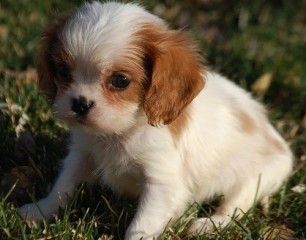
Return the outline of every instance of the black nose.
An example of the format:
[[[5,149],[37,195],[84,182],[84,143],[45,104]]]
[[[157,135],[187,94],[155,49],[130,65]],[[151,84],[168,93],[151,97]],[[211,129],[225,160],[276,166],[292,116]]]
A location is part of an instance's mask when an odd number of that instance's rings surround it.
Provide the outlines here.
[[[81,96],[78,98],[73,98],[72,101],[72,105],[71,110],[77,114],[79,116],[85,116],[92,107],[94,104],[94,102],[92,101],[88,101],[85,97]]]

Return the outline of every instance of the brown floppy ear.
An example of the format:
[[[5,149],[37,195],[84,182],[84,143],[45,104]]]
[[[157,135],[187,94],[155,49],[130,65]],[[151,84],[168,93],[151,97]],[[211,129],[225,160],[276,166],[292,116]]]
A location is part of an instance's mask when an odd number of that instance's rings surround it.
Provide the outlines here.
[[[42,34],[40,42],[40,47],[39,51],[37,67],[38,79],[38,86],[41,91],[48,96],[52,103],[56,95],[57,88],[54,81],[55,79],[55,72],[53,56],[55,50],[58,46],[60,41],[59,42],[58,33],[63,27],[65,23],[68,18],[68,17],[59,18],[56,22],[52,23],[46,28]]]
[[[151,58],[151,80],[149,76],[148,86],[146,90],[144,102],[144,110],[148,118],[149,124],[155,126],[159,124],[169,124],[177,118],[183,110],[194,98],[204,86],[204,80],[203,76],[204,68],[202,64],[201,59],[195,46],[190,43],[186,35],[182,32],[169,30],[164,28],[152,27],[147,26],[141,32],[143,41],[146,40],[148,44],[145,47]]]

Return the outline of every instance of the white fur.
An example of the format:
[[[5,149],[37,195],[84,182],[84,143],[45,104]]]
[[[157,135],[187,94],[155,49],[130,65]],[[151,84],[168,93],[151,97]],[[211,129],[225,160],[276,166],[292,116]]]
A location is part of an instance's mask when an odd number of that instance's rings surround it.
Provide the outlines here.
[[[117,2],[109,2],[102,4],[94,2],[91,4],[85,3],[69,21],[66,25],[61,37],[63,41],[67,46],[67,50],[75,56],[80,56],[79,60],[95,60],[106,66],[110,61],[121,55],[129,41],[132,35],[138,28],[139,24],[142,24],[146,22],[159,24],[163,24],[163,21],[157,17],[145,11],[141,8],[134,4],[121,4]],[[81,66],[85,62],[80,62]],[[99,55],[95,54],[99,51]],[[96,55],[98,58],[94,59]]]
[[[99,89],[99,71],[106,68],[124,52],[139,24],[145,22],[151,22],[164,26],[163,21],[134,4],[107,3],[103,4],[95,2],[83,6],[65,26],[61,38],[66,48],[75,59],[77,65],[73,73],[74,81],[66,92],[58,94],[54,102],[56,115],[70,123],[74,120],[70,108],[70,99],[81,95],[96,101],[95,107],[89,115],[86,124],[72,124],[70,152],[64,160],[63,169],[50,194],[36,203],[48,219],[60,206],[64,206],[78,184],[83,181],[91,181],[97,178],[117,192],[141,196],[137,212],[125,235],[125,239],[151,239],[159,235],[164,229],[169,221],[177,219],[192,202],[208,201],[219,195],[224,195],[224,201],[212,217],[214,224],[223,226],[228,223],[235,212],[239,215],[249,209],[255,201],[276,191],[289,174],[292,167],[292,154],[284,141],[269,123],[266,117],[264,108],[250,97],[246,92],[218,74],[207,71],[203,76],[206,80],[206,85],[200,93],[189,105],[189,119],[180,136],[177,140],[167,126],[155,127],[148,125],[146,117],[141,104],[127,101],[117,108],[108,103]],[[40,213],[35,204],[28,204],[19,209],[22,216],[30,220],[41,220]],[[191,233],[199,233],[212,230],[213,223],[204,218],[199,218],[190,228]],[[242,110],[256,124],[254,132],[243,131],[239,114]],[[268,155],[262,151],[270,145],[270,139],[278,140],[283,150],[272,148]]]

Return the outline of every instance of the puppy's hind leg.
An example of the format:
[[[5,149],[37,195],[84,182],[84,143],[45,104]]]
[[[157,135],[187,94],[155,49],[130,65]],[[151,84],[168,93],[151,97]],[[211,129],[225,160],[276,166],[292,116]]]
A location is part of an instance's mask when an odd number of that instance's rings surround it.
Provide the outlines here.
[[[223,201],[216,211],[211,217],[207,218],[200,218],[194,221],[189,229],[189,233],[196,235],[196,234],[200,234],[209,233],[216,229],[222,229],[230,223],[232,219],[238,219],[242,217],[255,203],[259,196],[258,185],[259,181],[254,181],[251,183],[246,183],[240,186],[235,188],[232,192],[224,196],[224,200]]]
[[[286,145],[282,145],[282,151],[276,149],[272,149],[270,155],[260,155],[256,161],[256,168],[253,169],[253,172],[249,172],[243,178],[242,174],[236,183],[224,196],[224,201],[219,208],[217,208],[216,213],[210,218],[201,218],[196,220],[190,227],[189,232],[195,234],[200,234],[206,232],[211,232],[216,227],[224,228],[232,219],[239,219],[258,201],[272,194],[277,191],[284,181],[289,175],[292,169],[293,159],[290,150]]]

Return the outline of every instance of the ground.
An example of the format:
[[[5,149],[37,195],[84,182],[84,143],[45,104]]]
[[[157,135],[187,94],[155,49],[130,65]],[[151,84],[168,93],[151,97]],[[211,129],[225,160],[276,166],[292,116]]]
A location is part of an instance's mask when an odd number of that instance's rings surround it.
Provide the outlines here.
[[[269,117],[274,125],[291,146],[296,159],[294,171],[291,177],[271,199],[270,207],[268,212],[257,206],[250,210],[241,221],[234,220],[231,226],[222,231],[216,230],[213,235],[192,238],[202,239],[306,239],[306,60],[306,2],[302,0],[290,1],[261,0],[247,1],[206,0],[150,1],[141,0],[147,9],[166,19],[172,27],[190,31],[202,50],[207,66],[222,73],[250,92],[267,106]],[[137,200],[116,197],[109,190],[96,187],[80,186],[67,209],[63,209],[55,220],[30,226],[16,215],[16,207],[45,195],[50,189],[60,166],[60,160],[67,153],[68,129],[64,124],[54,118],[48,100],[37,90],[35,68],[40,34],[44,26],[57,15],[80,5],[83,1],[66,2],[58,0],[41,1],[37,0],[28,1],[2,0],[0,4],[0,239],[121,239],[126,228],[134,213]],[[185,235],[188,226],[195,215],[207,216],[217,206],[218,201],[204,205],[194,204],[176,224],[162,235],[162,239],[193,239]]]

